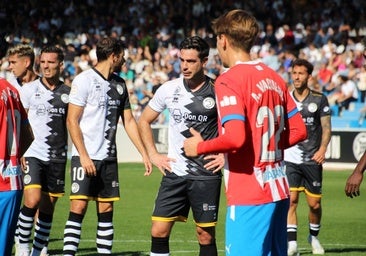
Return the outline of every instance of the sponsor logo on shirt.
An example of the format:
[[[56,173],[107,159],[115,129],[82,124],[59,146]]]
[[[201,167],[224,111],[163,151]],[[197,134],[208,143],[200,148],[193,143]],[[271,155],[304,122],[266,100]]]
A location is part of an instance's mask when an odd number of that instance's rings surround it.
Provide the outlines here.
[[[1,176],[4,177],[17,176],[21,175],[21,171],[20,166],[16,166],[8,165],[2,172]]]
[[[220,106],[223,107],[232,105],[236,105],[237,103],[237,101],[236,96],[224,96],[222,100],[220,102]]]
[[[180,123],[182,120],[182,114],[180,110],[181,109],[174,109],[172,115],[175,122]]]
[[[278,166],[278,165],[274,167],[268,166],[267,166],[265,171],[263,174],[263,181],[264,183],[268,182],[272,180],[274,180],[285,177],[286,175],[285,170],[283,166]]]
[[[207,203],[203,203],[202,207],[203,211],[212,211],[216,210],[216,205],[210,205]]]
[[[183,119],[187,121],[192,121],[207,122],[208,120],[208,116],[206,115],[197,115],[190,113],[184,112],[186,113],[182,113],[180,109],[174,109],[172,113],[173,118],[176,123],[178,123],[182,122]]]
[[[179,100],[180,95],[181,97],[180,93],[181,89],[180,87],[177,87],[175,91],[174,90],[173,98],[172,102],[175,103],[177,103]]]
[[[37,106],[36,114],[40,116],[45,115],[46,113],[46,109],[45,105],[41,104]]]

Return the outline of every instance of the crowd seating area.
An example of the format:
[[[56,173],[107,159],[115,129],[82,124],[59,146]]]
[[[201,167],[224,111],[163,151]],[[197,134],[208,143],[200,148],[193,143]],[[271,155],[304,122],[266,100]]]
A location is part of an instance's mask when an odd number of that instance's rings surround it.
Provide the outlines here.
[[[57,44],[65,50],[65,69],[63,75],[66,84],[71,84],[74,77],[80,72],[93,66],[96,62],[95,47],[97,40],[106,35],[117,37],[124,41],[126,46],[126,65],[119,74],[125,79],[131,94],[131,102],[134,114],[137,119],[155,90],[163,83],[180,75],[178,52],[177,47],[185,36],[198,35],[207,40],[211,48],[206,74],[214,78],[223,71],[215,46],[215,38],[210,25],[212,20],[226,10],[237,8],[242,8],[252,13],[258,20],[261,30],[257,43],[251,52],[253,59],[259,59],[279,73],[290,86],[291,82],[291,62],[296,58],[304,58],[310,61],[314,66],[313,80],[310,86],[315,90],[323,91],[324,87],[332,82],[322,80],[321,71],[325,63],[333,77],[346,72],[349,78],[366,93],[366,83],[360,77],[362,68],[366,68],[365,52],[366,20],[366,1],[350,0],[326,0],[322,1],[310,0],[293,1],[281,0],[259,0],[251,1],[231,0],[227,1],[215,0],[153,0],[65,1],[61,0],[47,1],[24,0],[20,1],[4,0],[0,4],[0,76],[6,78],[10,75],[7,69],[6,49],[13,44],[25,43],[33,46],[37,55],[44,44]],[[343,128],[366,128],[366,121],[360,120],[360,110],[365,106],[359,95],[359,101],[351,103],[350,109],[344,110],[339,117],[336,106],[332,104],[332,124],[334,129]],[[157,123],[165,124],[167,120],[163,114]],[[39,64],[36,57],[35,70],[38,72]],[[332,81],[335,87],[340,86],[336,81]]]
[[[364,115],[366,114],[362,112],[362,109],[366,107],[365,103],[360,103],[362,102],[358,101],[350,104],[350,106],[348,110],[343,110],[341,116],[337,116],[337,108],[333,106],[332,109],[335,113],[331,116],[332,129],[366,129],[366,121]]]

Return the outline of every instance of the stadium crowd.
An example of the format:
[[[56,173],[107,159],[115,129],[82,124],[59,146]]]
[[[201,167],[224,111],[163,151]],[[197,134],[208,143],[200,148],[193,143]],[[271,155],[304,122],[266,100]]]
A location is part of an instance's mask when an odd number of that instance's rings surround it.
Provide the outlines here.
[[[71,84],[74,76],[96,64],[95,43],[104,36],[109,35],[122,39],[126,46],[125,57],[127,61],[118,74],[125,79],[130,91],[130,97],[135,117],[138,118],[142,110],[157,88],[164,82],[181,75],[177,47],[185,36],[199,35],[210,43],[211,50],[206,72],[210,76],[214,78],[223,71],[216,49],[215,36],[210,28],[210,21],[224,11],[234,8],[242,8],[252,12],[259,22],[262,29],[256,45],[251,49],[252,59],[258,58],[275,70],[290,84],[289,74],[292,61],[299,57],[306,59],[314,65],[312,88],[324,92],[328,97],[330,104],[335,107],[334,115],[341,115],[342,108],[348,108],[350,102],[358,100],[364,102],[366,91],[365,49],[363,40],[366,34],[366,2],[354,0],[329,0],[319,1],[305,0],[289,1],[285,0],[229,1],[193,0],[164,0],[96,1],[92,0],[80,1],[64,1],[60,0],[50,1],[17,1],[3,0],[0,5],[0,21],[2,25],[0,29],[0,76],[7,78],[11,75],[7,70],[8,64],[5,52],[9,46],[20,43],[31,44],[37,55],[44,44],[54,43],[61,46],[65,53],[65,62],[63,76],[66,84]],[[352,97],[348,97],[341,87],[356,91]],[[39,63],[36,59],[35,70],[39,73]],[[159,123],[164,123],[165,119],[163,115]]]

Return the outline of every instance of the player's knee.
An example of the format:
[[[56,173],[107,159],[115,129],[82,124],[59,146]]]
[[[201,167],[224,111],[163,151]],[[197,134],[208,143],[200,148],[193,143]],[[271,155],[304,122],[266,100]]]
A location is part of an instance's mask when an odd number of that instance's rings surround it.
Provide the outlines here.
[[[84,215],[85,215],[87,208],[87,202],[85,202],[81,200],[73,200],[71,203],[70,211],[77,214]]]
[[[29,197],[27,198],[25,198],[24,201],[24,205],[28,207],[29,208],[37,208],[39,207],[40,199],[41,198],[33,197],[35,198]]]
[[[316,202],[318,203],[314,203],[310,205],[309,206],[311,210],[311,211],[316,212],[322,211],[321,210],[321,206],[320,202]]]
[[[215,229],[214,227],[202,228],[197,226],[197,234],[198,240],[200,244],[205,245],[213,244],[215,241]]]

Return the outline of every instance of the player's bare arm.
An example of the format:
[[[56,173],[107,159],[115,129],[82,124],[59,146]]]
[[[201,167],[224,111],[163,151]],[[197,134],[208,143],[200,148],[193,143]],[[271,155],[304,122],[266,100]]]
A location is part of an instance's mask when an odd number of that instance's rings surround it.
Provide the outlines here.
[[[166,155],[160,154],[157,150],[152,132],[151,125],[155,119],[159,117],[159,113],[153,110],[148,106],[146,106],[138,122],[138,128],[140,132],[142,140],[148,153],[148,155],[151,161],[160,171],[165,176],[165,170],[171,171],[170,161],[176,161]]]
[[[134,117],[133,116],[131,109],[127,109],[123,111],[123,123],[127,134],[141,155],[145,167],[145,171],[144,175],[150,175],[152,171],[152,165],[140,135],[136,121]]]
[[[85,146],[81,129],[80,130],[79,120],[83,111],[83,107],[78,106],[71,103],[69,103],[67,118],[67,125],[71,139],[75,146],[79,154],[80,158],[80,162],[86,175],[91,176],[96,176],[96,170],[95,166],[93,162],[90,158]]]
[[[352,198],[360,195],[360,186],[363,180],[363,174],[366,168],[366,151],[365,151],[355,168],[354,170],[347,180],[346,183],[345,189],[345,193],[348,197]]]
[[[331,138],[331,116],[329,115],[327,116],[325,116],[321,117],[322,134],[322,138],[320,146],[318,151],[316,152],[315,153],[312,159],[318,163],[319,164],[323,164],[325,160],[325,154],[329,143]]]

